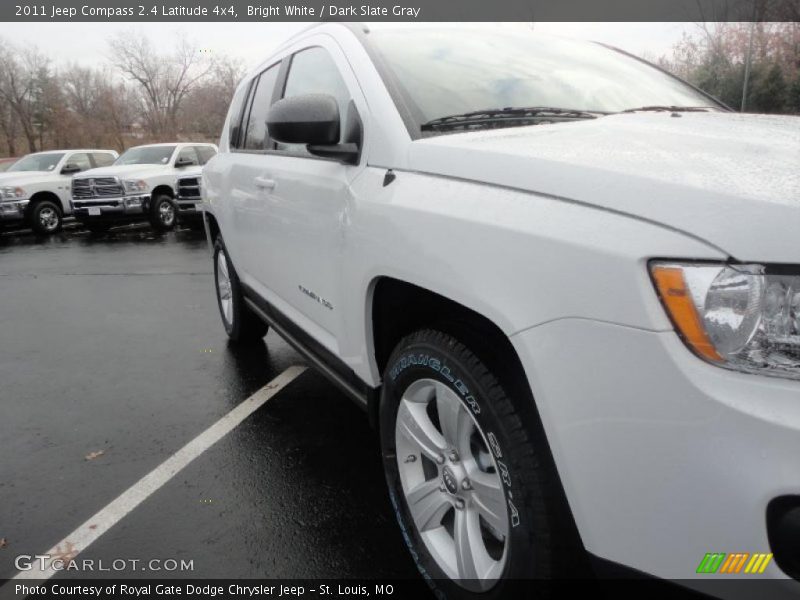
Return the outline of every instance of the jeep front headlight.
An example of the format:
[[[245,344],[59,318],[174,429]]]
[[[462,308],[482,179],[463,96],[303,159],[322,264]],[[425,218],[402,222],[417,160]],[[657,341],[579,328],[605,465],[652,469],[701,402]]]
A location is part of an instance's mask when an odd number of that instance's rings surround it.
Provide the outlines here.
[[[27,198],[27,195],[24,189],[20,187],[10,186],[4,186],[0,188],[0,200],[8,201],[9,200],[21,200]]]
[[[123,180],[122,182],[126,192],[136,193],[147,192],[147,183],[143,180]]]
[[[701,358],[723,367],[746,372],[800,379],[800,267],[770,266],[755,264],[726,264],[686,263],[657,261],[650,264],[651,274],[662,302],[682,339]]]

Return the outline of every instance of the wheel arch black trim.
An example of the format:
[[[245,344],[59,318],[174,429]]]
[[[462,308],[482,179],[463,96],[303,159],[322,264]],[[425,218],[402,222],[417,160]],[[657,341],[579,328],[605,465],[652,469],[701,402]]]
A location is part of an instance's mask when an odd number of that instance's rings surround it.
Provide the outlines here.
[[[175,192],[172,187],[167,184],[160,184],[153,189],[151,193],[151,198],[153,198],[159,194],[165,194],[169,196],[173,199],[175,199]]]
[[[372,327],[372,347],[377,365],[380,371],[384,368],[394,347],[406,335],[423,328],[437,329],[453,336],[467,346],[499,379],[507,394],[521,398],[517,406],[534,431],[537,447],[552,471],[561,514],[558,515],[568,529],[567,533],[574,545],[585,555],[585,549],[551,447],[524,365],[510,339],[496,323],[487,317],[447,297],[405,281],[386,276],[378,278],[371,283],[370,323]],[[389,323],[394,329],[387,340],[381,340],[386,323],[390,321],[384,313],[387,299],[390,313],[394,313],[392,302],[396,304],[398,312],[406,322],[399,325]],[[576,576],[589,571],[588,559],[576,557],[575,570]],[[402,293],[403,289],[417,295],[417,307]],[[426,316],[423,320],[415,319],[415,311],[423,312]],[[369,417],[377,423],[377,403],[375,403],[375,416]],[[449,309],[454,314],[445,314]]]
[[[56,204],[56,205],[63,213],[64,209],[63,203],[60,197],[52,191],[46,190],[42,190],[33,194],[30,198],[28,210],[32,211],[35,205],[39,202],[48,200]]]

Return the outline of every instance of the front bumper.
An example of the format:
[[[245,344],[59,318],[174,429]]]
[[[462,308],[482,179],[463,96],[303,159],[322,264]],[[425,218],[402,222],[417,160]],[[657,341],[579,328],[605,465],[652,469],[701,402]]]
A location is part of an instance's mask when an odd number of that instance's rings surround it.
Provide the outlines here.
[[[28,199],[21,200],[5,201],[0,202],[0,222],[5,223],[9,223],[18,222],[24,220],[27,207],[29,203]]]
[[[773,579],[787,597],[800,597],[800,583],[788,578],[773,559],[763,574],[747,575],[697,574],[698,568],[706,553],[771,553],[766,520],[767,505],[776,497],[800,494],[800,382],[734,372],[705,363],[692,355],[673,331],[656,332],[580,319],[561,319],[530,329],[511,337],[524,365],[566,494],[586,549],[598,557],[702,589],[711,579],[726,578]]]
[[[201,199],[196,199],[188,200],[177,197],[177,203],[179,211],[178,214],[179,218],[183,220],[192,219],[200,220],[203,218],[202,201]]]
[[[150,195],[129,195],[115,198],[89,199],[73,200],[72,207],[75,218],[81,221],[104,220],[115,220],[136,219],[145,217],[149,210]]]

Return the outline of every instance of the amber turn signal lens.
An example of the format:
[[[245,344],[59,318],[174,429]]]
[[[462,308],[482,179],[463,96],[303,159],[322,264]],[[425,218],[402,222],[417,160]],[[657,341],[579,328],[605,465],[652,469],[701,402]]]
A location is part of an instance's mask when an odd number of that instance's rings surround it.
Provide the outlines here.
[[[696,353],[707,360],[718,362],[723,360],[708,337],[706,333],[685,280],[683,272],[680,268],[665,266],[655,266],[652,270],[652,276],[662,302],[681,336]]]

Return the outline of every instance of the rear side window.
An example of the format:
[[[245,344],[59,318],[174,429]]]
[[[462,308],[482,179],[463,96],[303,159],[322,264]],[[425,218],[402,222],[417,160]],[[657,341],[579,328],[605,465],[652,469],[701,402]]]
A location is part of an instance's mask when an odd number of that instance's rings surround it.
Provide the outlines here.
[[[93,162],[96,167],[103,167],[111,165],[115,160],[114,154],[109,153],[92,153],[92,158]]]
[[[273,94],[280,66],[276,64],[262,73],[258,79],[251,103],[245,133],[243,148],[250,150],[265,150],[270,148],[266,124],[267,114],[272,102]]]
[[[81,171],[87,170],[92,168],[91,161],[90,163],[89,155],[85,153],[76,153],[69,156],[65,164],[75,165],[80,168]]]
[[[344,132],[344,121],[350,98],[350,94],[333,59],[327,51],[320,47],[314,47],[299,52],[293,56],[287,78],[283,98],[307,94],[327,94],[333,96],[337,102],[342,123],[340,131]],[[308,154],[304,145],[291,145],[278,143],[278,149],[287,152],[303,154]]]
[[[238,89],[233,98],[231,104],[232,108],[228,124],[229,134],[229,144],[231,148],[239,148],[243,137],[241,134],[242,124],[242,117],[245,103],[249,95],[251,85],[244,85]]]
[[[194,147],[189,146],[181,149],[176,160],[176,162],[180,160],[186,160],[191,161],[190,164],[195,165],[199,164],[197,155]]]
[[[205,165],[214,155],[215,157],[216,151],[210,146],[196,146],[195,149],[199,158],[201,165]]]

